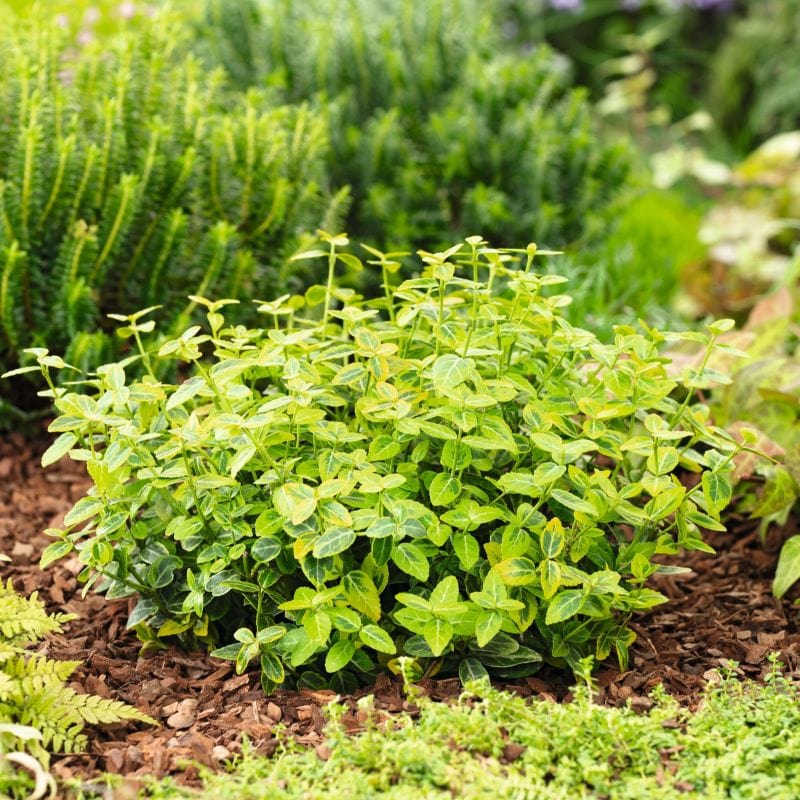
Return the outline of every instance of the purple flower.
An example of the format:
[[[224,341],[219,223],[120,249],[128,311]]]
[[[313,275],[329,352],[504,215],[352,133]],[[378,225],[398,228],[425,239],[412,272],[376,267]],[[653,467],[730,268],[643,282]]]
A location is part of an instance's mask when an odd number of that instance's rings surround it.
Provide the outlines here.
[[[579,13],[583,8],[583,0],[549,0],[549,3],[552,8],[557,11],[566,11],[572,13]]]

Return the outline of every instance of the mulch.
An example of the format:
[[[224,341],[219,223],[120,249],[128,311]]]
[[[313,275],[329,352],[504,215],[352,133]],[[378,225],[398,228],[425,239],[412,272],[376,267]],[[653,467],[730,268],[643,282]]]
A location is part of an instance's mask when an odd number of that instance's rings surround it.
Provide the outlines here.
[[[218,767],[239,750],[245,735],[260,752],[273,753],[282,736],[290,736],[325,756],[323,707],[335,696],[327,691],[279,691],[265,698],[255,674],[235,675],[232,664],[174,648],[141,657],[136,637],[124,628],[130,606],[127,600],[111,602],[92,594],[83,598],[76,577],[82,567],[76,559],[61,561],[42,572],[37,565],[40,552],[50,540],[42,533],[47,527],[59,527],[66,512],[90,485],[80,465],[64,461],[44,471],[38,462],[46,441],[12,434],[0,439],[0,551],[12,557],[0,572],[26,594],[37,590],[52,611],[68,611],[80,615],[61,635],[51,637],[41,648],[49,657],[82,661],[71,682],[74,689],[132,703],[161,722],[157,729],[130,723],[92,731],[89,753],[54,758],[53,771],[58,777],[88,780],[105,770],[130,776],[174,774],[191,783],[196,779],[196,768],[184,769],[188,760]],[[672,602],[636,619],[637,636],[629,669],[624,674],[608,666],[599,671],[597,701],[609,705],[631,704],[642,711],[650,707],[649,691],[660,683],[683,704],[694,708],[707,681],[734,659],[740,675],[761,680],[769,669],[768,654],[777,651],[790,673],[800,672],[800,610],[771,595],[771,582],[781,541],[796,532],[795,523],[771,533],[765,547],[748,520],[734,520],[732,533],[708,536],[718,555],[692,553],[679,560],[694,572],[657,580],[652,585],[669,596]],[[366,721],[356,704],[357,697],[372,693],[379,715],[413,710],[396,678],[383,675],[375,685],[343,700],[349,707],[344,723],[356,733]],[[555,701],[569,700],[570,677],[545,669],[536,676],[509,687],[520,694]],[[425,681],[424,688],[435,699],[449,700],[461,691],[457,680]]]

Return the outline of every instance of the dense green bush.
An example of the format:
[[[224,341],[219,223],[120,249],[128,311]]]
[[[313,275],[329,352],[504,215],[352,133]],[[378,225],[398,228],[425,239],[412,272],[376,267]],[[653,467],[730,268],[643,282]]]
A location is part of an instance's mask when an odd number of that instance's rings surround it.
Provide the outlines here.
[[[720,43],[724,41],[740,7],[748,3],[725,0],[497,0],[508,20],[509,34],[520,43],[529,45],[543,40],[565,55],[573,66],[577,83],[590,87],[596,99],[604,95],[611,72],[608,67],[633,59],[642,60],[640,80],[645,83],[653,104],[666,109],[670,118],[679,119],[697,110],[706,89],[709,62]]]
[[[749,14],[735,25],[715,56],[711,65],[708,107],[724,134],[740,153],[746,153],[756,145],[775,134],[800,127],[800,94],[797,90],[797,77],[800,70],[800,0],[765,0],[748,4]]]
[[[718,514],[730,498],[730,464],[739,446],[709,423],[705,407],[693,404],[693,390],[721,378],[703,363],[677,382],[667,377],[661,343],[683,338],[704,342],[709,354],[725,324],[710,325],[709,332],[668,335],[619,327],[612,345],[566,323],[560,311],[569,299],[546,291],[563,280],[532,272],[535,245],[524,251],[493,251],[476,237],[441,254],[422,253],[423,275],[391,289],[387,279],[398,263],[372,252],[387,287],[384,299],[365,302],[334,282],[334,269],[360,267],[341,235],[303,257],[328,257],[329,281],[300,297],[285,296],[262,306],[265,328],[228,327],[222,313],[228,301],[208,303],[208,332],[195,325],[161,347],[158,355],[140,350],[147,375],[130,381],[125,362],[102,367],[84,395],[57,391],[59,416],[50,429],[61,434],[43,458],[45,465],[65,455],[86,462],[95,487],[69,512],[42,564],[76,551],[85,568],[80,578],[112,597],[141,596],[128,622],[150,644],[175,634],[187,643],[237,641],[216,651],[242,668],[259,657],[266,689],[284,680],[286,667],[302,685],[320,685],[329,672],[332,686],[348,688],[396,655],[407,654],[429,669],[459,669],[462,676],[530,674],[542,659],[573,666],[586,654],[627,662],[631,614],[665,600],[644,585],[651,574],[671,570],[653,563],[652,556],[705,547],[698,527],[719,528]],[[175,358],[189,377],[178,386],[159,382],[157,365]],[[689,489],[675,475],[679,468],[700,473],[701,479]],[[148,325],[133,317],[122,334],[138,339]],[[38,352],[45,373],[58,360]]]
[[[292,103],[325,97],[332,147],[329,171],[336,186],[352,186],[352,205],[347,224],[352,235],[386,249],[410,244],[432,250],[479,230],[494,239],[508,241],[536,239],[554,247],[563,247],[609,225],[609,205],[626,181],[629,157],[626,146],[603,141],[583,92],[572,88],[566,61],[543,46],[523,53],[503,39],[501,17],[493,18],[494,5],[473,0],[404,0],[400,3],[370,0],[294,3],[289,0],[209,0],[205,26],[199,26],[199,46],[213,63],[222,63],[238,86],[268,86]]]
[[[325,130],[322,122],[305,108],[271,107],[255,92],[235,98],[221,91],[221,75],[207,72],[194,59],[181,56],[180,34],[166,19],[112,43],[68,54],[68,44],[55,28],[3,31],[0,43],[0,364],[13,365],[19,348],[45,344],[78,363],[96,366],[108,340],[98,329],[106,311],[130,312],[146,305],[163,304],[181,329],[188,321],[187,292],[216,293],[238,298],[274,292],[278,281],[276,268],[297,241],[298,232],[319,223],[323,213]]]

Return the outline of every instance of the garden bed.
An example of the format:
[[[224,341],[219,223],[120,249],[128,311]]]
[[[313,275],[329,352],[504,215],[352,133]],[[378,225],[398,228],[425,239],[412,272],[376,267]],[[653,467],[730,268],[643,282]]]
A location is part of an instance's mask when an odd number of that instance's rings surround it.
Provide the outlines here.
[[[245,734],[261,752],[271,753],[279,742],[275,734],[282,728],[306,746],[319,747],[323,743],[324,707],[334,696],[330,691],[279,691],[265,698],[255,674],[234,675],[233,665],[198,653],[188,654],[172,649],[140,657],[137,639],[124,628],[129,608],[127,600],[110,602],[93,594],[82,599],[76,577],[81,568],[76,559],[60,562],[43,572],[38,569],[38,556],[48,541],[42,530],[59,526],[64,514],[89,486],[79,464],[65,462],[43,471],[38,462],[47,440],[27,440],[15,433],[0,440],[0,550],[13,558],[3,571],[23,593],[38,592],[52,610],[72,611],[81,617],[45,645],[48,656],[84,662],[76,673],[77,689],[130,702],[162,722],[160,729],[115,726],[94,735],[87,754],[56,757],[53,768],[56,776],[89,778],[104,770],[132,775],[179,773],[182,763],[192,759],[213,767],[237,751]],[[713,670],[735,659],[743,676],[759,679],[768,671],[767,654],[778,651],[790,674],[800,669],[800,631],[790,603],[776,600],[770,592],[780,541],[796,529],[774,531],[765,549],[751,521],[733,520],[730,534],[712,534],[708,541],[719,551],[716,556],[696,552],[682,559],[694,572],[660,579],[658,586],[672,601],[634,623],[639,637],[633,648],[631,669],[622,674],[607,666],[598,673],[598,702],[609,705],[631,704],[643,710],[650,707],[649,691],[659,682],[682,703],[693,708]],[[511,688],[520,694],[559,700],[569,698],[568,678],[547,669]],[[378,711],[393,713],[410,708],[398,679],[383,675],[375,687],[366,687],[360,694],[375,693]],[[426,681],[425,688],[435,699],[447,699],[461,692],[458,680]],[[363,726],[354,698],[346,698],[351,710],[344,723],[355,732]],[[192,781],[192,769],[183,776]]]

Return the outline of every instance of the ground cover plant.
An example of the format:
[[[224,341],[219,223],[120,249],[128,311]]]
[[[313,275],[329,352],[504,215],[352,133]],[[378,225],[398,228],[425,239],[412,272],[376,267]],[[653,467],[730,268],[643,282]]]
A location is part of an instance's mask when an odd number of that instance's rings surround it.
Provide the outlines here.
[[[593,705],[590,688],[580,686],[572,703],[560,705],[540,700],[534,702],[476,684],[455,703],[446,704],[419,697],[419,719],[403,715],[387,719],[374,712],[367,697],[360,703],[367,730],[353,736],[344,723],[344,707],[331,706],[325,743],[314,751],[287,744],[271,759],[248,750],[228,774],[203,770],[204,789],[195,792],[170,781],[148,786],[142,794],[160,800],[182,797],[320,798],[337,796],[403,798],[480,798],[490,796],[555,799],[576,798],[607,798],[615,800],[698,798],[721,800],[733,797],[791,799],[800,791],[796,760],[800,720],[798,686],[782,676],[778,666],[764,685],[741,682],[730,674],[715,675],[696,713],[689,712],[660,690],[654,694],[654,707],[644,715],[630,708],[610,709]]]
[[[66,454],[85,462],[95,488],[69,512],[42,559],[42,567],[74,551],[86,566],[81,578],[112,597],[141,596],[129,622],[149,646],[176,634],[186,643],[221,643],[216,655],[236,660],[238,670],[259,659],[265,690],[290,678],[300,684],[351,689],[402,654],[417,658],[419,671],[456,670],[463,678],[490,673],[508,677],[531,674],[543,659],[574,668],[586,654],[627,664],[631,615],[665,600],[645,585],[649,576],[677,569],[653,564],[652,556],[704,548],[700,528],[720,529],[719,515],[730,499],[732,460],[743,446],[709,423],[705,407],[694,403],[694,390],[723,378],[705,364],[726,324],[714,322],[705,333],[670,334],[620,327],[614,343],[606,345],[560,316],[567,297],[547,292],[562,279],[534,272],[535,245],[521,251],[492,250],[477,236],[442,253],[422,253],[423,273],[393,289],[387,281],[397,262],[373,250],[369,262],[384,273],[386,297],[366,302],[335,283],[335,268],[360,266],[343,236],[324,236],[322,248],[301,255],[328,260],[328,282],[299,297],[286,296],[262,305],[267,328],[226,327],[224,312],[230,301],[208,302],[208,333],[195,325],[151,354],[140,336],[147,323],[133,314],[122,334],[135,337],[147,375],[128,382],[125,369],[135,360],[103,366],[81,394],[54,389],[59,416],[50,427],[60,435],[42,459],[45,466]],[[705,344],[706,361],[677,380],[667,378],[662,343],[685,338]],[[164,359],[181,361],[189,377],[177,386],[155,378]],[[675,475],[680,467],[702,479],[689,489]],[[48,380],[53,357],[37,353]]]
[[[180,778],[209,796],[511,796],[635,798],[796,796],[797,687],[767,665],[774,650],[793,675],[800,664],[800,615],[791,607],[800,577],[796,278],[799,141],[792,120],[793,0],[762,3],[581,0],[402,0],[182,0],[158,10],[139,2],[0,2],[0,366],[24,381],[0,384],[0,427],[57,403],[48,441],[6,433],[0,441],[0,549],[13,559],[0,567],[0,633],[14,637],[21,620],[35,625],[29,641],[0,642],[0,793],[95,792],[97,775],[109,769],[129,779],[181,774],[187,758],[200,761]],[[160,726],[94,731],[88,744],[84,724],[117,715],[157,719]],[[156,798],[191,795],[185,785],[149,783]],[[364,247],[313,229],[338,230],[344,219]],[[732,153],[766,139],[743,163],[729,167]],[[540,242],[520,249],[493,249],[491,242]],[[326,730],[323,707],[339,694]]]
[[[13,25],[0,36],[0,206],[0,363],[11,367],[23,347],[46,344],[79,365],[95,366],[114,351],[114,339],[99,331],[106,311],[132,311],[158,301],[181,329],[192,314],[187,292],[214,292],[233,297],[252,296],[263,284],[277,286],[284,255],[296,247],[299,232],[322,221],[326,137],[321,121],[304,108],[272,107],[255,93],[234,97],[220,91],[221,76],[204,71],[196,60],[182,54],[180,28],[166,16],[125,37],[71,52],[70,36],[51,23],[36,27]]]

